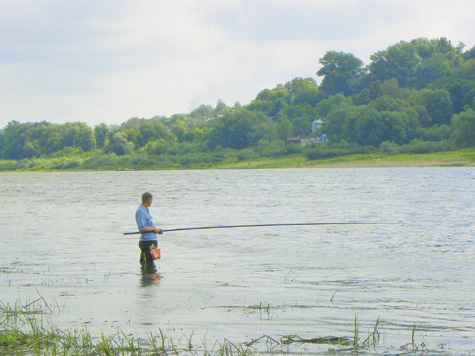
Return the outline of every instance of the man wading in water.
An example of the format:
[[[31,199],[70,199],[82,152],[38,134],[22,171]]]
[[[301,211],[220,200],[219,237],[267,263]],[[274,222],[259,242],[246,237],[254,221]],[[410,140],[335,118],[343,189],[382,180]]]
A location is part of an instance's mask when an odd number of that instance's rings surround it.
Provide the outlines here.
[[[154,226],[152,217],[149,212],[149,208],[152,204],[152,194],[147,192],[142,195],[142,203],[137,209],[135,217],[138,228],[141,233],[141,237],[139,243],[139,247],[141,251],[140,258],[140,263],[142,267],[147,268],[154,266],[154,260],[151,254],[150,250],[158,247],[156,234],[162,234],[162,230]]]

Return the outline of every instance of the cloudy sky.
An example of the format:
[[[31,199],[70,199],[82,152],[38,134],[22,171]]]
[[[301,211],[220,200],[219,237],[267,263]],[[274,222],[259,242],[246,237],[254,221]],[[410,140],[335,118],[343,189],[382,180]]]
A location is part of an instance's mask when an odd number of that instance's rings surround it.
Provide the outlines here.
[[[430,38],[447,37],[455,45],[462,41],[469,48],[475,45],[475,0],[159,0],[158,0],[0,0],[0,129],[13,119],[22,122],[47,121],[57,123],[81,121],[91,126],[101,123],[119,124],[134,116],[148,118],[158,115],[168,116],[178,113],[187,113],[202,104],[215,106],[219,99],[231,106],[238,102],[244,105],[254,99],[258,92],[297,77],[314,77],[319,68],[318,61],[327,51],[334,50],[352,53],[368,65],[370,55],[402,40],[408,41],[420,37]]]

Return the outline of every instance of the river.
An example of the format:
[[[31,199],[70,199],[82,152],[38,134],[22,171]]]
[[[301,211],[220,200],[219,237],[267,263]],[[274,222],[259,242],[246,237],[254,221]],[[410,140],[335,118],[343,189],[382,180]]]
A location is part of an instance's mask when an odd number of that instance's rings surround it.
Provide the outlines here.
[[[288,335],[296,335],[305,339],[327,336],[355,338],[355,320],[361,342],[377,327],[380,340],[373,352],[394,353],[403,348],[466,354],[475,351],[474,224],[475,168],[412,168],[336,169],[231,170],[21,173],[0,173],[0,279],[2,303],[27,303],[42,298],[51,312],[51,320],[59,329],[86,328],[92,332],[115,333],[119,329],[146,339],[149,333],[158,334],[160,330],[178,343],[192,342],[202,349],[226,338],[236,343],[247,342],[265,335],[277,341]],[[329,223],[355,222],[367,224],[244,228],[166,232],[159,239],[162,257],[157,263],[157,274],[142,273],[139,266],[138,235],[122,235],[136,229],[134,215],[145,190],[155,195],[150,210],[156,224],[164,229],[225,225],[322,222]],[[332,345],[299,344],[276,346],[280,352],[308,353],[328,350]],[[257,343],[253,347],[260,353],[270,346]]]

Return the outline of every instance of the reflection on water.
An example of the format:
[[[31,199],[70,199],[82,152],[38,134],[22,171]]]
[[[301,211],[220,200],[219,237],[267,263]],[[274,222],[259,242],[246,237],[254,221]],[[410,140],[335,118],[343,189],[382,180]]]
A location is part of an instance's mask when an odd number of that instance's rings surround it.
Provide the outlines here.
[[[141,279],[140,279],[142,287],[146,287],[154,285],[159,285],[162,278],[161,274],[159,273],[157,268],[155,264],[151,265],[141,267]]]
[[[355,318],[361,335],[367,336],[379,321],[386,351],[395,350],[413,340],[419,345],[425,344],[432,350],[448,350],[452,354],[474,351],[475,318],[474,293],[474,214],[475,168],[375,169],[310,169],[234,171],[131,172],[0,174],[0,272],[1,302],[12,303],[36,300],[40,292],[54,312],[52,322],[62,329],[87,327],[90,332],[116,333],[117,329],[143,337],[161,330],[177,340],[192,336],[198,340],[245,342],[266,335],[277,340],[287,335],[297,335],[304,339],[328,336],[353,337]],[[164,233],[160,236],[161,258],[152,270],[140,270],[137,235],[123,236],[122,232],[136,230],[134,216],[142,191],[151,191],[156,196],[151,211],[157,225],[165,229],[198,226],[307,222],[344,222],[349,221],[391,223],[386,225],[269,227]],[[305,353],[305,349],[292,345],[285,352]]]

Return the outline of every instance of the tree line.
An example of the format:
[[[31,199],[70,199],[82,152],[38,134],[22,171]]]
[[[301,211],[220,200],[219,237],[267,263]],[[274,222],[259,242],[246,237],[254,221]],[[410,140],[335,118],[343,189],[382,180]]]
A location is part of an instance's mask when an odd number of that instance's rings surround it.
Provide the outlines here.
[[[109,126],[103,123],[92,128],[81,122],[58,124],[43,122],[22,123],[10,121],[0,135],[0,155],[3,160],[16,161],[3,166],[9,169],[28,168],[32,161],[77,157],[55,168],[106,166],[124,156],[130,164],[143,166],[175,163],[182,166],[191,163],[211,163],[231,159],[237,160],[302,153],[311,159],[358,152],[382,151],[387,153],[444,151],[473,146],[475,141],[475,47],[465,51],[462,42],[455,46],[445,38],[430,39],[419,38],[408,42],[402,41],[372,55],[368,66],[351,53],[329,51],[318,61],[321,66],[316,75],[322,78],[320,85],[312,78],[297,78],[271,89],[262,90],[249,105],[228,106],[220,100],[215,107],[202,105],[187,114],[177,114],[170,117],[132,118],[120,125]],[[327,136],[329,143],[306,145],[286,145],[285,140],[291,137],[307,138],[312,136],[311,124],[316,118],[326,122],[322,132]]]

